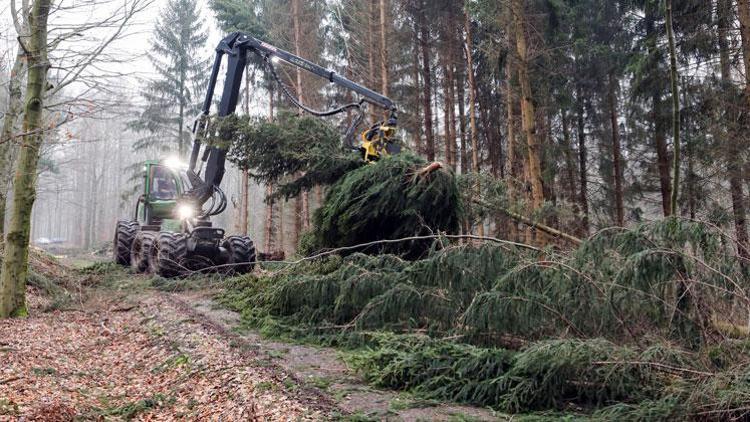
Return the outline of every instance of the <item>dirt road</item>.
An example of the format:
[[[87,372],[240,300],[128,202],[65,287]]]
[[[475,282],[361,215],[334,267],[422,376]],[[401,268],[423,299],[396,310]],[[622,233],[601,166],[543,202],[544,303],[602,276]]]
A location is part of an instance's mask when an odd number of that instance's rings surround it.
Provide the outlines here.
[[[269,341],[252,332],[236,333],[237,315],[216,306],[211,299],[214,291],[206,290],[172,293],[149,288],[146,278],[128,277],[137,280],[131,294],[128,287],[94,289],[85,300],[67,309],[50,312],[33,311],[28,319],[0,320],[0,420],[35,420],[52,421],[85,420],[220,420],[225,421],[282,420],[492,420],[497,418],[488,410],[421,401],[402,394],[372,389],[349,370],[334,350]]]

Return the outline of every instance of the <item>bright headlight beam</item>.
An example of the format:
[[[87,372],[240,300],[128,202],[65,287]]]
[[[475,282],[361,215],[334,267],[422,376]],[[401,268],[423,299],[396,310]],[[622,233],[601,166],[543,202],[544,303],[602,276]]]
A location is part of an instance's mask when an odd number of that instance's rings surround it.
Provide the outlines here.
[[[169,157],[168,157],[163,161],[164,165],[172,169],[178,169],[186,167],[186,165],[176,156],[171,156]]]
[[[185,204],[180,204],[177,208],[177,214],[180,220],[183,220],[191,218],[195,216],[196,212],[195,208],[191,205]]]

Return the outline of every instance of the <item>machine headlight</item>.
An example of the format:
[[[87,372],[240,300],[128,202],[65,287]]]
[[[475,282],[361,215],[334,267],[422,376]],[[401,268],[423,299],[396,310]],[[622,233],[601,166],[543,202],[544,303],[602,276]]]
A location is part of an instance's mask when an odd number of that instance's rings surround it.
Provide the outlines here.
[[[163,164],[171,169],[176,170],[188,167],[176,156],[171,156],[163,160]]]
[[[183,220],[195,217],[196,213],[196,209],[194,206],[187,204],[181,204],[177,206],[177,213],[179,220]]]

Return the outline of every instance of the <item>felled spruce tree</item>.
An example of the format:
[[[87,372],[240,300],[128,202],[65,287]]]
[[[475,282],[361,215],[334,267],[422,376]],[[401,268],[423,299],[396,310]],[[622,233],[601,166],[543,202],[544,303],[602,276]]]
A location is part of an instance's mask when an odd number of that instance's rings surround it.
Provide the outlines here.
[[[459,225],[460,199],[454,173],[439,163],[428,163],[421,158],[407,152],[366,164],[358,153],[343,148],[338,131],[320,119],[283,114],[274,123],[242,116],[230,116],[212,121],[208,132],[210,143],[224,143],[229,149],[228,159],[249,172],[258,181],[278,185],[276,196],[292,197],[315,186],[331,186],[322,206],[315,212],[313,229],[302,238],[301,247],[303,253],[310,253],[318,250],[352,246],[384,239],[398,239],[442,232],[457,232]],[[403,242],[375,245],[359,251],[375,253],[386,252],[413,257],[422,256],[430,247],[433,241],[421,239]]]

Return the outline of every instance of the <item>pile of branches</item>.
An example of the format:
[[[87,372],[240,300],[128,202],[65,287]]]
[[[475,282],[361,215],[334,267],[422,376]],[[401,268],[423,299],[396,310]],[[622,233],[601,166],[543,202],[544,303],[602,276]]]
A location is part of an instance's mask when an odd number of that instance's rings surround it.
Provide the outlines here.
[[[365,163],[360,154],[343,148],[337,131],[320,119],[282,114],[276,122],[270,122],[237,115],[212,120],[209,131],[211,144],[225,143],[229,150],[228,159],[249,172],[257,181],[278,186],[275,196],[293,197],[316,186],[330,186],[322,206],[315,212],[312,231],[304,236],[300,246],[303,254],[321,250],[351,246],[384,239],[398,239],[444,232],[453,233],[458,231],[461,209],[459,191],[454,173],[439,163],[428,163],[421,158],[407,152],[372,163]],[[428,240],[415,240],[411,242],[392,244],[382,244],[359,250],[368,253],[393,253],[413,258],[423,256],[433,243]]]
[[[743,377],[750,372],[746,322],[750,306],[745,289],[746,264],[737,258],[732,239],[708,224],[672,218],[631,229],[608,229],[586,240],[578,249],[566,254],[500,243],[479,246],[455,245],[433,251],[421,260],[408,261],[394,255],[367,256],[359,253],[304,262],[282,270],[232,279],[223,298],[227,305],[242,312],[245,323],[275,335],[284,335],[357,350],[353,362],[373,383],[448,399],[490,406],[512,412],[576,410],[596,418],[692,417],[718,419],[741,414],[748,387]],[[425,347],[409,346],[420,338]]]

